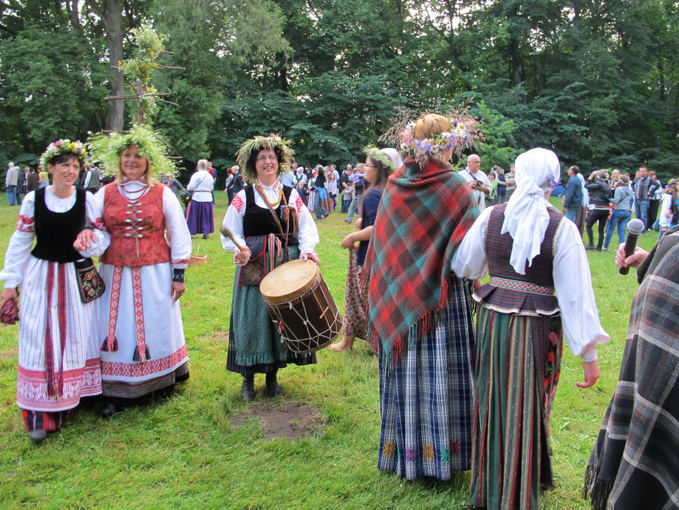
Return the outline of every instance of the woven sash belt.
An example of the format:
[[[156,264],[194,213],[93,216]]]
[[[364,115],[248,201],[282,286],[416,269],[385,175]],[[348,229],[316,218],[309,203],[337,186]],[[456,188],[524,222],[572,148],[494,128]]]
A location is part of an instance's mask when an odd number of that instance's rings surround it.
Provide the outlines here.
[[[490,285],[500,288],[504,288],[529,293],[550,296],[554,294],[554,287],[543,286],[528,282],[518,280],[496,277],[490,277]]]

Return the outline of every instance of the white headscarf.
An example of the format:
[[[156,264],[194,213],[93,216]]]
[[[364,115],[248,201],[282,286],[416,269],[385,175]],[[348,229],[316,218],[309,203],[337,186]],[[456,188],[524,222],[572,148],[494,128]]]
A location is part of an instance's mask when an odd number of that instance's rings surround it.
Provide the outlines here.
[[[515,174],[516,188],[507,204],[501,233],[509,232],[513,240],[510,263],[516,272],[520,274],[525,274],[526,260],[530,266],[534,257],[540,253],[540,247],[549,223],[548,204],[544,197],[545,193],[543,187],[549,184],[558,182],[560,177],[560,165],[557,155],[552,151],[542,148],[534,148],[518,156],[515,162]]]

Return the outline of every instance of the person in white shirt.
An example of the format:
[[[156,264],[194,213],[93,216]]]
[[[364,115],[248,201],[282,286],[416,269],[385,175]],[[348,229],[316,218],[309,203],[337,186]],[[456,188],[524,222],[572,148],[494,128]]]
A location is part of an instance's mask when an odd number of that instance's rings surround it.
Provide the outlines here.
[[[208,239],[209,235],[214,232],[214,226],[212,194],[214,187],[214,179],[208,171],[209,166],[207,159],[200,159],[197,164],[197,170],[192,176],[187,188],[188,192],[192,192],[191,199],[187,207],[186,219],[191,235],[203,234],[203,239]]]
[[[553,399],[559,377],[564,333],[572,353],[582,359],[584,381],[576,385],[583,388],[594,385],[599,376],[596,345],[610,340],[600,323],[588,263],[583,244],[575,225],[556,210],[546,199],[561,173],[557,155],[547,149],[535,148],[516,158],[516,189],[509,201],[484,210],[466,235],[454,256],[451,266],[457,277],[478,280],[490,272],[490,282],[476,290],[473,297],[480,304],[477,316],[475,387],[477,391],[475,407],[471,481],[473,506],[506,508],[515,506],[539,508],[539,490],[552,485],[548,424]],[[529,443],[531,448],[516,448]]]
[[[267,393],[270,397],[281,395],[282,391],[277,381],[277,371],[290,363],[301,365],[316,363],[316,354],[298,354],[291,351],[281,341],[278,327],[271,320],[259,289],[259,283],[267,270],[267,261],[275,266],[292,259],[310,259],[318,264],[319,260],[314,250],[319,241],[318,231],[311,215],[295,188],[283,185],[279,178],[281,173],[288,172],[292,153],[289,142],[276,135],[258,136],[245,142],[237,154],[237,160],[250,184],[234,196],[223,221],[221,241],[224,249],[234,253],[234,262],[237,266],[235,275],[230,319],[227,370],[238,373],[243,377],[241,395],[244,401],[253,401],[255,394],[254,379],[255,373],[265,373]]]
[[[490,196],[491,185],[485,173],[480,170],[481,160],[480,156],[476,154],[470,154],[467,159],[467,168],[460,173],[467,183],[471,183],[472,196],[475,203],[481,212],[486,208],[486,198]]]

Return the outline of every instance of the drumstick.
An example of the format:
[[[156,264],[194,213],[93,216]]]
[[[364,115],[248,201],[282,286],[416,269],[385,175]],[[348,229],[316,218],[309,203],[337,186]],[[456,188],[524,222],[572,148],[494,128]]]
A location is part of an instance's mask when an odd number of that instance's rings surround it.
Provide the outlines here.
[[[234,236],[231,231],[227,228],[223,226],[222,225],[221,231],[220,231],[222,235],[229,238],[236,246],[241,252],[244,252],[246,248],[240,245],[236,240]]]

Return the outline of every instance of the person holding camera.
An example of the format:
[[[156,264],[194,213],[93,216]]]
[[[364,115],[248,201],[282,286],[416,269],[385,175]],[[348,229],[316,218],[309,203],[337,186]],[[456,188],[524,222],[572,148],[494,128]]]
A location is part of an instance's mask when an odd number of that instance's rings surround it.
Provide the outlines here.
[[[481,159],[479,155],[475,154],[470,154],[467,159],[467,167],[459,174],[464,178],[466,182],[471,183],[470,187],[474,204],[482,211],[486,208],[486,198],[490,197],[491,185],[489,180],[484,172],[480,170]]]
[[[607,220],[610,213],[609,201],[610,193],[610,187],[607,181],[602,178],[606,171],[593,171],[585,184],[585,186],[589,193],[590,204],[592,208],[586,224],[587,235],[589,239],[589,243],[585,250],[594,250],[592,226],[598,222],[598,236],[597,251],[601,251],[604,239],[604,234]]]

